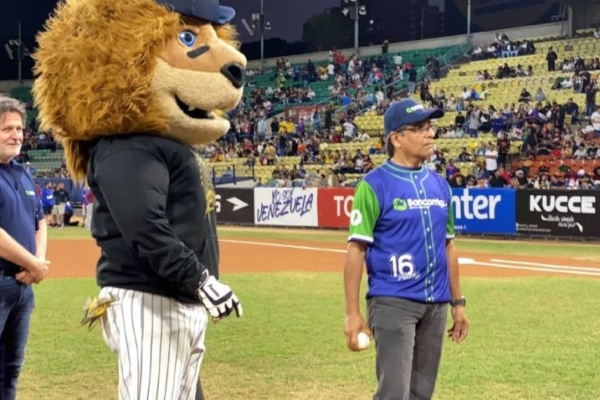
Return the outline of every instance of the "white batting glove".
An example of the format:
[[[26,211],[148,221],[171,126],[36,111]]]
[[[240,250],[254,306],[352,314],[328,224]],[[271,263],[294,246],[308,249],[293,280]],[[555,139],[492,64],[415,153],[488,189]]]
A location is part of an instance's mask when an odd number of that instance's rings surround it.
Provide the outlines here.
[[[197,295],[205,307],[211,315],[214,322],[220,321],[230,315],[232,311],[236,312],[238,318],[242,316],[242,307],[238,299],[232,291],[230,287],[220,282],[206,270],[202,274],[202,279],[199,287],[197,291]]]

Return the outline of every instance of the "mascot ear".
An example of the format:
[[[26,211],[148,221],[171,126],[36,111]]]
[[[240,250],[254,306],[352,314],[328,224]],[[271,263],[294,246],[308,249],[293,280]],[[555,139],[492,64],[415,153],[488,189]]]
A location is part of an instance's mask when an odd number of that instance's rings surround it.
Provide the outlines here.
[[[89,152],[90,142],[83,140],[76,140],[65,138],[61,138],[62,145],[64,149],[67,168],[71,173],[71,177],[74,181],[82,183],[86,181],[87,167],[89,156]]]

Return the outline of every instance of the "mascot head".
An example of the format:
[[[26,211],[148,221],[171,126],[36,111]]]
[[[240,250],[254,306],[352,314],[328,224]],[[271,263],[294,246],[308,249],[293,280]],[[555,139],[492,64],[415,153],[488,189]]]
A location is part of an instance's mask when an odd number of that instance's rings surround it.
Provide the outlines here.
[[[223,115],[237,106],[241,99],[245,78],[246,57],[238,51],[237,32],[230,23],[236,12],[231,8],[220,5],[218,0],[62,0],[37,38],[38,48],[34,55],[36,79],[33,86],[34,103],[38,109],[41,129],[50,130],[63,143],[68,168],[75,179],[80,180],[86,177],[89,142],[102,136],[142,133],[165,136],[189,145],[198,145],[210,142],[227,133],[230,125]]]

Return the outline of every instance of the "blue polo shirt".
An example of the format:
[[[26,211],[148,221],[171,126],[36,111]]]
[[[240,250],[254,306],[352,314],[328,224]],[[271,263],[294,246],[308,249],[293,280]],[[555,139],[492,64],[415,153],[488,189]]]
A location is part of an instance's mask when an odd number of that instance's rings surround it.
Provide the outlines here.
[[[0,227],[5,230],[8,234],[32,254],[36,252],[35,236],[39,226],[39,221],[44,218],[40,199],[36,192],[35,182],[28,172],[20,164],[13,160],[7,164],[0,164]],[[4,269],[6,274],[13,274],[19,271],[20,267],[0,258],[0,269]]]

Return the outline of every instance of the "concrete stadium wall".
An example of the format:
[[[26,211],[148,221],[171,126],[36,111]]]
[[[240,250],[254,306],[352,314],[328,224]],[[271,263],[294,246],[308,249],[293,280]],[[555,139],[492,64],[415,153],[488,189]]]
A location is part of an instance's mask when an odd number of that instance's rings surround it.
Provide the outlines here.
[[[521,27],[503,31],[512,39],[522,39],[539,36],[567,34],[570,21],[559,22]],[[396,43],[390,43],[389,48],[389,52],[401,52],[420,49],[425,49],[463,44],[467,42],[467,35],[461,35],[415,41]],[[304,54],[284,57],[292,63],[304,62],[309,58],[316,61],[319,61],[328,59],[328,52],[317,52],[319,53]],[[482,44],[487,44],[493,41],[495,37],[496,31],[474,33],[472,35],[473,43],[477,45]],[[360,52],[361,56],[367,56],[381,54],[381,45],[375,46],[361,47]],[[253,60],[249,62],[249,68],[256,68],[261,65],[260,60]],[[265,66],[274,66],[278,58],[265,59]],[[349,55],[354,53],[354,48],[340,49],[344,55]]]
[[[592,24],[596,24],[600,22],[600,1],[596,0],[567,0],[568,5],[571,6],[568,11],[570,20],[572,20],[572,27],[574,33],[579,29],[585,29],[590,28]]]

